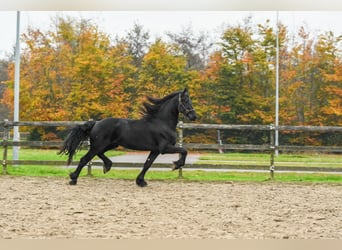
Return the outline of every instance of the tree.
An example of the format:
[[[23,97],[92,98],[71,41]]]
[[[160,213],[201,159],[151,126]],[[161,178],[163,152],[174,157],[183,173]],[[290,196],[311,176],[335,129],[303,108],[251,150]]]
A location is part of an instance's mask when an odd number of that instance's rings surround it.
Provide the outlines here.
[[[320,89],[316,89],[315,92],[319,105],[316,109],[318,115],[314,117],[322,124],[339,126],[342,121],[342,67],[340,59],[341,57],[341,46],[342,36],[336,36],[331,32],[327,32],[326,34],[320,36],[315,48],[318,60],[318,67],[320,74],[320,83],[321,81]]]
[[[228,103],[221,102],[220,99],[223,98],[220,94],[222,90],[220,89],[221,77],[221,72],[227,62],[223,57],[221,51],[215,51],[210,57],[207,65],[205,69],[200,76],[200,90],[195,92],[197,99],[201,100],[197,111],[202,122],[207,123],[222,123],[221,112],[228,113],[230,112],[230,107]]]
[[[224,33],[222,39],[222,54],[226,61],[221,70],[220,82],[219,87],[222,89],[218,103],[227,103],[230,107],[230,112],[221,114],[222,121],[232,123],[253,123],[264,124],[272,121],[272,116],[270,116],[270,106],[272,94],[270,86],[272,82],[271,73],[272,72],[269,68],[269,59],[273,57],[274,51],[270,50],[270,44],[274,43],[275,39],[271,29],[267,26],[263,27],[259,26],[260,30],[260,34],[263,39],[260,43],[253,38],[254,32],[250,25],[249,20],[246,20],[245,24],[234,27],[229,27]]]
[[[142,66],[139,81],[139,86],[138,93],[144,93],[143,96],[139,96],[141,101],[144,95],[151,95],[164,96],[174,91],[177,91],[186,86],[190,81],[190,75],[186,71],[186,60],[183,56],[179,55],[177,48],[174,47],[165,43],[158,39],[154,44],[151,45],[142,62]]]
[[[6,106],[2,102],[3,95],[6,89],[6,85],[5,83],[8,79],[8,67],[9,61],[7,60],[0,60],[0,101],[0,120],[4,120],[4,119],[8,118],[8,110]]]
[[[142,61],[149,48],[150,44],[149,39],[150,39],[150,35],[148,31],[145,31],[143,26],[137,23],[135,23],[132,28],[127,34],[124,38],[116,38],[116,47],[125,47],[125,57],[130,66],[130,75],[128,79],[124,83],[124,94],[126,92],[127,102],[131,104],[127,108],[129,117],[137,117],[137,102],[139,102],[139,97],[138,93],[139,85],[139,79],[141,71]]]
[[[149,43],[150,35],[148,31],[144,31],[144,27],[141,25],[137,23],[135,23],[133,27],[127,34],[124,40],[124,42],[126,42],[128,46],[128,52],[133,58],[133,64],[138,68],[140,68],[143,58],[147,51],[149,46]]]
[[[59,18],[55,23],[57,28],[46,33],[31,28],[21,37],[26,45],[21,57],[21,84],[20,107],[20,119],[25,120],[77,120],[98,119],[110,116],[121,116],[127,114],[127,97],[124,91],[124,86],[131,73],[130,60],[126,58],[127,48],[111,46],[109,37],[100,31],[97,26],[86,20],[77,21],[70,19]],[[5,103],[11,106],[13,94],[13,65],[9,65],[10,77],[5,95]]]
[[[171,40],[171,44],[172,43],[179,47],[182,54],[186,57],[187,61],[187,67],[186,65],[187,70],[202,70],[205,66],[208,59],[208,53],[213,45],[214,44],[208,41],[208,35],[204,33],[195,34],[191,26],[187,26],[189,27],[183,29],[179,34],[175,33],[168,32],[167,35]]]
[[[199,115],[199,122],[212,123],[245,124],[267,124],[274,122],[275,92],[275,52],[276,34],[269,20],[254,27],[249,17],[241,24],[228,26],[224,31],[214,51],[207,55],[211,44],[204,33],[195,34],[190,26],[179,33],[168,33],[168,42],[157,38],[152,44],[149,40],[149,34],[141,25],[135,24],[125,37],[113,40],[89,20],[65,18],[56,18],[50,31],[44,32],[30,27],[22,36],[22,40],[25,45],[21,60],[21,75],[20,116],[22,120],[76,120],[99,119],[110,116],[136,118],[140,117],[139,110],[146,95],[161,97],[189,86],[194,106]],[[280,57],[280,124],[289,125],[339,125],[342,121],[342,88],[341,37],[329,32],[321,34],[316,38],[303,26],[290,41],[287,28],[280,23],[279,27]],[[8,60],[8,80],[4,79],[5,85],[2,103],[13,109],[14,64]],[[318,144],[322,141],[336,142],[333,136],[286,137],[288,141],[299,143],[303,140],[311,140]],[[1,77],[7,73],[5,69],[7,62],[0,62]],[[244,134],[241,141],[247,138],[257,142],[259,138]]]

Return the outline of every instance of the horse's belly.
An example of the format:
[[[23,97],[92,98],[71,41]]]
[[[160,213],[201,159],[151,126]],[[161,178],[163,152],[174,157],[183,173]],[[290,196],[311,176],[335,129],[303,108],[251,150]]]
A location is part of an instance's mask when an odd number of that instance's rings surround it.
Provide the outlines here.
[[[138,150],[143,150],[154,151],[158,150],[158,142],[153,140],[152,138],[143,133],[132,133],[123,137],[122,137],[119,143],[122,146],[129,149]]]

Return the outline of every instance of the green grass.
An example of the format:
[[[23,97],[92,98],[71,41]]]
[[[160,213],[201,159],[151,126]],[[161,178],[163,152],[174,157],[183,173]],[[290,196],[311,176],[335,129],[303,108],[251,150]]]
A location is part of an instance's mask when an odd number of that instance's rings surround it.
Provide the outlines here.
[[[59,150],[37,149],[27,149],[23,148],[19,150],[19,159],[22,160],[31,160],[52,161],[66,161],[68,156],[64,155],[58,155]],[[105,154],[109,157],[117,156],[125,154],[125,152],[121,151],[117,151],[111,150]],[[79,160],[87,151],[85,150],[81,150],[77,152],[74,158],[75,161]],[[13,158],[13,153],[11,147],[8,151],[8,160],[12,160]],[[94,160],[98,159],[98,157],[95,157]]]
[[[314,167],[316,166],[329,168],[330,167],[338,168],[342,168],[342,155],[316,154],[303,154],[299,155],[293,154],[280,154],[275,157],[275,166],[285,166]],[[268,166],[270,163],[270,154],[242,153],[228,153],[220,154],[215,153],[211,154],[205,154],[201,156],[199,161],[195,164],[214,164],[237,165],[264,165]]]
[[[271,180],[268,172],[262,173],[258,172],[254,173],[242,172],[222,172],[192,171],[183,168],[183,181],[213,181],[224,182],[228,181],[247,182],[262,182]],[[70,168],[51,166],[38,166],[22,165],[18,167],[8,166],[8,173],[13,176],[35,176],[60,177],[68,179],[69,173],[73,171],[74,167]],[[250,164],[254,162],[265,164],[269,164],[269,154],[250,154],[226,153],[224,154],[206,154],[202,155],[198,163],[214,163],[225,164],[239,161],[246,164]],[[334,174],[286,173],[275,172],[275,182],[327,183],[342,183],[342,175]],[[286,163],[292,162],[303,163],[307,163],[313,161],[323,167],[329,162],[333,165],[339,166],[339,162],[342,161],[342,156],[334,155],[280,155],[276,160]],[[20,160],[65,160],[67,157],[61,157],[56,154],[57,150],[37,150],[20,149]],[[140,171],[131,169],[125,170],[119,170],[114,168],[108,173],[104,175],[101,169],[95,168],[91,171],[94,178],[106,178],[134,180]],[[179,180],[178,175],[178,171],[154,171],[153,166],[146,175],[146,180],[170,180],[175,181]],[[117,151],[110,151],[108,156],[122,155],[125,152]],[[85,167],[81,174],[82,179],[87,173],[87,167]],[[76,160],[81,156],[86,152],[78,152]],[[9,151],[9,156],[13,154]],[[276,166],[279,164],[276,161]]]
[[[260,182],[269,181],[270,177],[269,173],[262,173],[258,172],[254,173],[228,172],[220,172],[192,171],[187,171],[185,167],[183,170],[183,176],[182,180],[187,181],[223,182],[231,181],[238,182]],[[16,176],[54,177],[62,177],[68,179],[68,174],[74,170],[74,168],[69,168],[46,166],[22,166],[18,167],[8,166],[9,175]],[[342,183],[342,175],[334,174],[319,174],[285,173],[276,173],[273,181],[278,182],[290,182],[313,183]],[[105,178],[134,180],[140,171],[141,170],[120,170],[114,168],[107,174],[102,174],[102,169],[92,169],[92,176],[96,178]],[[179,180],[178,173],[177,171],[156,171],[152,168],[146,175],[146,180],[160,180],[164,181],[169,180],[175,181]],[[81,173],[80,178],[86,178],[87,171],[86,166]]]

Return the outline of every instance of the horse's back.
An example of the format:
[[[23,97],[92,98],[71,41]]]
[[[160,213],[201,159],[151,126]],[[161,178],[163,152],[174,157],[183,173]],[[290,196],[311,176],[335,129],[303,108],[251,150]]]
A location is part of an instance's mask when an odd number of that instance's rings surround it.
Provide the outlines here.
[[[110,141],[117,140],[125,136],[125,134],[134,132],[134,130],[136,130],[131,128],[137,126],[135,124],[139,123],[138,120],[134,120],[122,118],[117,118],[109,117],[111,118],[106,118],[96,122],[91,132],[91,137],[100,139],[109,138],[112,140]]]
[[[105,144],[110,145],[120,145],[127,148],[135,150],[150,150],[154,151],[158,150],[159,144],[166,140],[167,141],[172,144],[174,144],[176,139],[176,132],[165,128],[162,123],[156,121],[152,123],[144,119],[136,120],[120,118],[106,118],[102,120],[97,121],[91,132],[91,140],[93,144],[97,144],[101,145]]]
[[[107,140],[111,138],[113,133],[113,132],[117,131],[120,123],[120,119],[118,118],[105,118],[96,122],[92,130],[90,135],[90,139],[93,141],[103,140]]]
[[[111,117],[109,118],[105,118],[101,120],[97,121],[96,122],[95,127],[94,125],[94,130],[100,130],[105,129],[103,130],[108,130],[110,129],[118,123],[120,119],[119,118],[115,118]]]

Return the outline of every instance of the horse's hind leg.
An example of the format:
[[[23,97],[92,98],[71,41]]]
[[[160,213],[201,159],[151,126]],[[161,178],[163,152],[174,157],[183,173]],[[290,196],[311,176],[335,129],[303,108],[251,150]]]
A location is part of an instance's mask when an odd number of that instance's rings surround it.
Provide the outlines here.
[[[108,172],[108,170],[109,172],[112,166],[112,162],[109,158],[104,155],[104,153],[97,154],[97,156],[104,162],[103,171],[104,174]]]
[[[107,147],[101,152],[96,155],[102,160],[104,164],[103,168],[103,172],[104,174],[110,171],[110,170],[112,166],[112,162],[108,157],[104,155],[105,152],[111,149],[114,149],[119,146],[116,144],[112,144]]]
[[[90,149],[81,159],[75,171],[69,174],[71,180],[70,180],[69,184],[71,185],[75,185],[77,184],[77,180],[81,171],[83,168],[96,154],[93,150]]]

